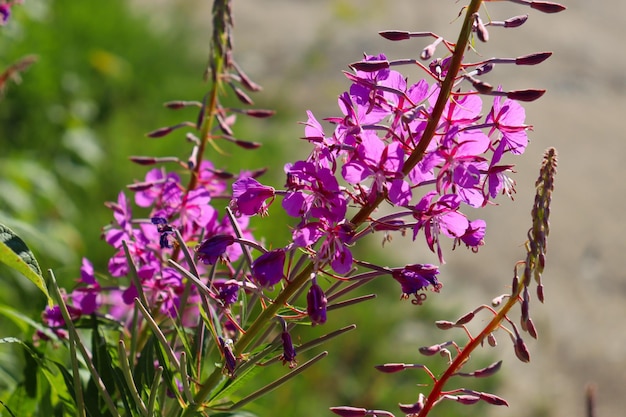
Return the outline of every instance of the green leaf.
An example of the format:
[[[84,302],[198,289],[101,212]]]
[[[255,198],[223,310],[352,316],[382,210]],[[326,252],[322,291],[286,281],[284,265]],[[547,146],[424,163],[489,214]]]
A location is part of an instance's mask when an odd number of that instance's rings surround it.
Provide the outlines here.
[[[54,304],[47,290],[41,270],[33,254],[22,239],[17,236],[13,231],[4,225],[0,223],[0,261],[19,272],[36,285],[46,296],[50,305]]]

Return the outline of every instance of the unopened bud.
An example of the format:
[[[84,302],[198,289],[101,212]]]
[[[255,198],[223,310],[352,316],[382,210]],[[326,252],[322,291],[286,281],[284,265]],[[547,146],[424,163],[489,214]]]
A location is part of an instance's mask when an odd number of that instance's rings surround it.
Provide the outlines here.
[[[437,344],[435,345],[423,347],[420,347],[419,350],[420,353],[426,356],[431,356],[441,351],[442,347],[442,345],[441,344]]]
[[[457,326],[463,325],[468,323],[474,318],[475,314],[473,311],[470,311],[456,321],[455,324]]]
[[[528,15],[520,15],[508,19],[504,21],[504,27],[507,28],[513,28],[518,27],[525,23],[528,19]]]
[[[552,54],[552,52],[538,52],[540,53],[535,53],[515,58],[515,65],[536,65],[544,61],[549,58]]]
[[[450,329],[455,327],[455,325],[453,322],[442,320],[440,320],[435,322],[436,327],[442,330],[445,330]]]
[[[192,106],[198,107],[201,106],[201,103],[196,101],[189,101],[175,100],[177,101],[172,101],[164,103],[164,107],[175,110],[187,107]]]
[[[493,394],[485,393],[480,391],[479,395],[481,400],[482,400],[492,405],[503,406],[508,406],[508,402],[502,398]]]
[[[230,85],[238,99],[243,103],[247,105],[253,105],[254,103],[253,101],[243,90],[231,83],[230,84]]]
[[[530,354],[528,350],[526,345],[521,337],[517,337],[514,343],[515,353],[518,359],[526,363],[530,361]]]
[[[237,139],[232,142],[236,144],[236,145],[244,149],[256,149],[262,146],[262,144],[258,142],[246,141]]]
[[[537,287],[537,297],[539,301],[543,303],[544,301],[544,293],[543,288],[544,288],[542,284],[539,284]]]
[[[249,116],[257,118],[265,118],[273,116],[275,113],[275,111],[266,109],[251,109],[249,110],[242,110],[242,114],[243,113]]]
[[[534,101],[538,99],[545,94],[546,90],[536,89],[529,89],[525,90],[514,90],[506,93],[507,98],[514,100],[525,102],[529,102]]]
[[[566,7],[560,4],[552,2],[538,1],[530,1],[530,7],[545,13],[555,13],[560,12],[566,9]]]
[[[412,366],[402,363],[386,363],[388,364],[378,365],[374,368],[381,372],[386,373],[393,373],[402,371]]]
[[[487,340],[488,344],[492,347],[496,347],[497,345],[497,341],[494,334],[493,333],[489,333],[487,336]]]
[[[330,407],[330,411],[342,417],[362,417],[367,416],[368,412],[366,409],[347,406],[341,406],[339,407]]]
[[[160,128],[148,133],[147,136],[151,138],[158,138],[166,136],[174,130],[174,127],[162,127],[164,128]]]
[[[501,369],[502,361],[497,362],[492,364],[487,367],[468,373],[457,373],[456,375],[460,376],[471,377],[488,377],[494,374]]]
[[[476,75],[483,75],[493,70],[494,66],[494,64],[492,63],[486,63],[476,68]]]
[[[449,399],[452,399],[464,405],[471,405],[476,403],[481,400],[479,396],[465,394],[465,395],[452,396],[448,396]]]
[[[152,165],[157,163],[157,158],[153,157],[139,156],[130,156],[129,159],[132,162],[136,163],[140,165]]]
[[[410,39],[410,32],[406,31],[401,31],[391,30],[387,31],[382,31],[378,34],[386,39],[393,41],[397,41]]]
[[[389,62],[386,60],[374,60],[370,61],[361,61],[348,65],[357,71],[372,72],[378,71],[389,68]]]
[[[531,318],[529,318],[526,323],[526,329],[530,336],[536,339],[538,338],[538,334],[535,326],[534,323]]]
[[[479,13],[475,13],[474,16],[474,26],[478,39],[483,42],[488,42],[489,38],[489,34],[487,29],[485,25],[483,24],[482,20],[478,14]]]
[[[413,404],[398,404],[399,409],[403,412],[407,414],[414,414],[416,415],[423,409],[424,405],[424,397],[422,393],[420,393],[419,398],[417,402]]]

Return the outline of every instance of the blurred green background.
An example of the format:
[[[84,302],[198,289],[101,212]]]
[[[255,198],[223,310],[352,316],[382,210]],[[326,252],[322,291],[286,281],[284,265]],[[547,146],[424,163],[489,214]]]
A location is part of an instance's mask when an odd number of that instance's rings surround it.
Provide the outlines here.
[[[61,283],[70,288],[78,275],[81,257],[88,257],[99,272],[106,272],[106,264],[113,251],[100,238],[101,228],[111,221],[111,213],[102,203],[116,199],[119,191],[134,180],[142,180],[147,169],[127,161],[130,155],[175,156],[186,157],[189,149],[181,133],[154,140],[144,136],[147,131],[195,118],[195,112],[165,110],[161,103],[172,100],[200,100],[208,87],[202,80],[211,28],[208,24],[200,32],[197,26],[188,24],[189,10],[166,14],[155,21],[151,14],[131,9],[125,1],[114,0],[98,3],[64,0],[29,0],[15,8],[11,23],[0,29],[0,65],[3,69],[25,55],[36,54],[38,61],[21,75],[21,83],[10,82],[0,102],[0,221],[10,226],[29,243],[44,270],[52,267]],[[378,299],[331,314],[328,325],[296,332],[293,338],[303,342],[347,324],[356,323],[359,329],[328,344],[329,357],[298,378],[248,408],[262,416],[302,416],[329,415],[329,406],[346,404],[397,411],[396,403],[413,403],[427,379],[419,372],[389,376],[373,371],[374,363],[422,361],[416,347],[444,341],[447,334],[433,333],[431,322],[436,319],[460,315],[461,311],[434,311],[430,304],[418,308],[398,301],[399,287],[388,281],[368,285],[361,293],[376,292]],[[270,81],[275,90],[254,95],[257,107],[276,109],[278,114],[270,120],[249,120],[241,117],[236,126],[237,137],[264,143],[258,152],[226,148],[231,157],[216,156],[215,166],[232,171],[270,167],[265,182],[281,187],[284,163],[306,156],[307,150],[300,139],[306,108],[319,108],[316,85],[306,89],[313,104],[307,107],[294,106],[287,91]],[[45,302],[29,282],[0,266],[0,302],[37,319]],[[276,204],[269,219],[254,219],[253,226],[257,237],[264,236],[276,246],[284,243],[289,234],[288,219],[279,215]],[[12,349],[0,347],[0,399],[20,380],[21,364]],[[290,76],[306,80],[306,71],[315,71],[323,58],[312,51]],[[336,19],[353,23],[363,11],[336,1]],[[5,318],[0,318],[0,335],[30,338]],[[369,246],[368,259],[389,262],[389,254],[381,251],[378,239]],[[286,368],[277,365],[267,368],[267,381],[256,381],[251,390],[284,373]],[[461,415],[465,407],[453,404],[440,410],[447,415]],[[443,369],[443,358],[425,360],[434,371]],[[332,86],[346,87],[336,67],[337,77],[328,81]],[[324,104],[327,116],[337,111],[334,100]],[[333,42],[321,35],[317,42]],[[477,389],[488,390],[490,386],[483,384]],[[375,10],[373,2],[365,12]],[[477,367],[487,364],[479,359]]]

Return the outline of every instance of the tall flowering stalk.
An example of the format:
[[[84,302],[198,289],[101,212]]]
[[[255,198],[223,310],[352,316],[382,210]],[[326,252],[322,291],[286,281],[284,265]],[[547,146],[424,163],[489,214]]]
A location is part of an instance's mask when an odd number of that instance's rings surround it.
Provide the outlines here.
[[[418,306],[425,301],[427,290],[442,291],[437,265],[418,263],[392,267],[354,258],[352,247],[372,233],[408,233],[415,240],[422,238],[443,264],[445,241],[477,251],[484,243],[486,221],[466,217],[463,207],[482,208],[499,196],[514,194],[513,166],[503,158],[524,153],[528,140],[523,102],[534,101],[545,92],[538,89],[508,91],[482,82],[480,76],[503,64],[536,65],[552,55],[545,51],[517,57],[470,61],[471,50],[489,39],[489,29],[520,27],[529,16],[483,22],[479,12],[484,1],[472,0],[462,11],[465,15],[457,42],[448,41],[431,32],[385,31],[380,34],[391,41],[432,38],[418,59],[388,60],[384,54],[367,55],[345,74],[351,86],[338,97],[339,115],[327,119],[331,132],[309,111],[303,134],[312,149],[307,159],[285,164],[286,181],[282,188],[261,183],[261,171],[225,172],[210,162],[208,155],[223,157],[226,142],[248,151],[261,145],[235,137],[234,127],[237,117],[269,117],[273,112],[254,108],[249,93],[260,89],[234,61],[232,8],[230,0],[215,0],[212,12],[213,29],[206,75],[210,88],[200,101],[176,101],[165,104],[170,109],[196,109],[195,119],[152,131],[148,136],[157,139],[184,131],[189,157],[132,156],[132,162],[151,167],[143,180],[127,186],[143,216],[137,217],[125,191],[106,206],[113,211],[114,222],[103,230],[103,238],[115,249],[108,266],[110,279],[98,280],[90,262],[84,259],[78,284],[69,294],[59,289],[52,274],[52,294],[57,302],[42,313],[48,328],[37,331],[36,342],[52,339],[68,345],[74,362],[65,379],[78,415],[92,414],[193,416],[238,409],[290,379],[327,355],[325,351],[302,364],[297,354],[353,329],[351,325],[297,345],[290,335],[296,325],[329,325],[335,310],[370,299],[373,295],[345,299],[354,289],[376,278],[389,277],[399,283],[401,296]],[[511,292],[495,301],[493,307],[482,305],[455,321],[438,321],[437,328],[464,328],[469,340],[464,347],[450,341],[419,349],[423,355],[441,354],[449,359],[447,370],[438,377],[424,365],[390,363],[377,367],[383,373],[415,368],[423,369],[433,381],[429,394],[420,393],[415,403],[398,407],[405,415],[425,416],[442,399],[467,404],[483,401],[500,406],[507,402],[494,394],[446,387],[452,376],[486,377],[499,369],[499,363],[478,371],[464,372],[470,354],[485,341],[493,345],[497,329],[510,334],[517,357],[526,362],[530,357],[517,327],[509,317],[514,306],[521,305],[521,330],[537,337],[529,311],[529,288],[533,278],[537,283],[537,297],[543,302],[541,276],[544,266],[549,209],[556,163],[556,151],[548,150],[542,166],[528,239],[526,259],[517,264]],[[254,236],[249,227],[250,216],[265,216],[278,199],[294,222],[291,241],[283,247],[268,246]],[[284,376],[253,393],[245,393],[245,380],[273,362],[282,362],[287,368]],[[389,411],[343,406],[331,409],[341,416],[394,415]],[[475,337],[465,326],[481,311],[491,312],[492,318]],[[513,1],[547,13],[561,11],[565,7],[551,2],[517,0]],[[399,70],[406,65],[423,69],[425,78],[411,84]],[[235,96],[244,107],[235,109],[224,105],[226,95]],[[91,353],[86,349],[80,327],[91,329]],[[91,382],[85,387],[81,378],[79,358],[87,367]],[[381,205],[392,208],[379,215]],[[444,55],[436,58],[437,47]]]

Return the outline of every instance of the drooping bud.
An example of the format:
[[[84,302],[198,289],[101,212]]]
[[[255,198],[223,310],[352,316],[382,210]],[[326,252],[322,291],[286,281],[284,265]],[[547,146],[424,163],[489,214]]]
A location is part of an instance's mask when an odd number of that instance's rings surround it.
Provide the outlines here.
[[[493,333],[489,333],[487,336],[487,340],[488,344],[492,347],[496,347],[497,345],[497,341],[494,334]]]
[[[526,330],[529,334],[529,335],[535,339],[539,338],[538,337],[538,334],[535,326],[533,320],[532,322],[532,318],[528,318],[527,322],[526,323]]]
[[[515,353],[518,359],[526,363],[530,361],[530,354],[526,345],[521,337],[517,337],[514,343]]]
[[[270,288],[280,282],[284,275],[285,250],[281,248],[264,253],[251,264],[251,272],[254,279],[261,287]]]
[[[478,13],[473,14],[474,20],[474,29],[476,32],[478,39],[483,42],[488,42],[489,38],[489,34],[487,29],[483,22]]]
[[[326,322],[326,313],[327,299],[321,287],[317,283],[313,278],[311,286],[307,294],[307,312],[312,323],[312,325],[323,324]]]
[[[233,343],[231,339],[225,339],[218,336],[218,340],[220,344],[220,349],[222,354],[224,358],[224,365],[230,376],[234,376],[234,372],[237,364],[237,361],[232,348]]]
[[[284,330],[281,334],[282,343],[283,347],[283,353],[281,357],[283,364],[288,363],[290,368],[293,368],[297,366],[297,363],[295,359],[296,355],[295,347],[293,345],[291,337],[288,331]]]

